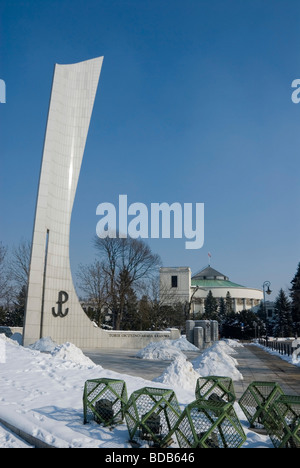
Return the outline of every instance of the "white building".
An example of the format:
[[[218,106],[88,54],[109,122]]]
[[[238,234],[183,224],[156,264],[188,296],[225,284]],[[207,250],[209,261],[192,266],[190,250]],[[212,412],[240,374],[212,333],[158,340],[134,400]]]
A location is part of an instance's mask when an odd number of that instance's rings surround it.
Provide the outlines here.
[[[210,290],[216,299],[225,298],[229,291],[232,300],[233,310],[239,312],[245,309],[248,310],[258,306],[263,299],[263,291],[259,289],[251,288],[230,281],[228,277],[209,266],[207,266],[198,273],[192,276],[190,267],[164,267],[160,269],[160,281],[161,295],[165,294],[169,301],[188,303],[190,304],[190,315],[204,312],[204,306],[207,295]]]

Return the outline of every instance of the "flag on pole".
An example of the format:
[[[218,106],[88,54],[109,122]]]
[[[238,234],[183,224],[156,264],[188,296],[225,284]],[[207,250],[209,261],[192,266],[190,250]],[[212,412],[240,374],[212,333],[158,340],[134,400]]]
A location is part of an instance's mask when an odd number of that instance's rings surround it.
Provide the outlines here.
[[[208,251],[209,263],[209,267],[210,265],[211,253],[209,252]]]

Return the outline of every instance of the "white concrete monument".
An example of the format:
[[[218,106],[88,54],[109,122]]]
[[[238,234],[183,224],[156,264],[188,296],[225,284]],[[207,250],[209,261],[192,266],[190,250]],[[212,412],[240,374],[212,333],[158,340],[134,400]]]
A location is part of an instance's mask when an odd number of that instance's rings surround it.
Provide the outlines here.
[[[154,332],[107,332],[94,326],[82,309],[73,285],[69,256],[69,235],[72,210],[90,121],[103,60],[102,57],[70,65],[56,65],[55,69],[45,138],[36,209],[33,238],[23,341],[25,347],[44,337],[50,336],[58,344],[69,341],[81,348],[114,347],[141,348],[150,342],[166,338],[178,338],[178,331]]]
[[[69,235],[71,215],[90,121],[103,59],[103,57],[69,65],[56,65],[54,74],[40,177],[34,228],[23,342],[25,346],[30,344],[45,336],[51,336],[53,340],[60,342],[66,339],[80,343],[79,336],[90,339],[95,333],[92,324],[82,310],[74,288],[71,274],[69,256]]]

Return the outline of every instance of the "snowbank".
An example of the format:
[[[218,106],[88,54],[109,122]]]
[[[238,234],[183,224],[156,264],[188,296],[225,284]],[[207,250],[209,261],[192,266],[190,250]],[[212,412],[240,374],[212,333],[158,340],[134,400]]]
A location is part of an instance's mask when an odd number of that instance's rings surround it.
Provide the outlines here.
[[[190,351],[199,352],[199,348],[198,348],[191,343],[186,339],[186,336],[181,336],[179,339],[171,341],[172,345],[173,346],[177,349],[179,349],[182,351]]]
[[[270,354],[274,355],[286,361],[295,366],[300,367],[300,357],[299,355],[297,356],[292,355],[290,356],[282,354],[279,351],[273,350],[271,348],[263,346],[257,342],[253,342],[252,345],[255,346],[259,347]]]
[[[159,342],[153,342],[148,345],[143,349],[139,351],[136,355],[137,358],[152,360],[173,360],[177,358],[184,357],[182,351],[190,351],[199,352],[199,349],[192,344],[187,341],[186,337],[184,336],[176,340],[163,340]]]
[[[184,355],[177,356],[168,368],[155,382],[132,376],[118,373],[95,365],[91,366],[90,362],[82,359],[81,351],[70,343],[55,347],[46,353],[20,346],[12,340],[0,335],[0,342],[5,348],[5,362],[0,363],[0,418],[47,443],[58,448],[132,448],[128,442],[128,431],[125,423],[113,429],[102,427],[95,423],[84,425],[82,400],[84,384],[88,379],[103,378],[123,379],[126,383],[128,394],[147,386],[171,389],[175,391],[179,403],[182,408],[187,404],[194,400],[195,383],[198,377],[198,373]],[[247,448],[258,447],[272,447],[270,440],[264,436],[258,435],[249,430],[246,418],[242,415],[244,428],[248,438],[243,447]],[[17,448],[28,446],[0,425],[0,447]],[[222,346],[213,351],[225,360],[229,357]],[[53,348],[51,342],[46,341],[36,344],[36,348]],[[223,372],[226,364],[223,360]]]
[[[51,337],[44,337],[39,340],[35,343],[29,346],[30,349],[50,354],[55,357],[64,361],[90,367],[95,367],[95,364],[89,358],[85,356],[81,350],[71,343],[68,342],[61,345],[59,345],[52,340]]]
[[[9,338],[4,334],[0,334],[0,341],[1,339],[3,343],[4,342],[16,345],[17,346],[19,346],[19,344],[17,340],[13,340],[10,338]]]
[[[57,345],[51,338],[52,337],[44,337],[42,338],[33,344],[29,346],[30,349],[37,350],[43,352],[50,352],[54,350]]]
[[[230,346],[230,347],[234,348],[243,347],[243,343],[242,345],[238,340],[230,339],[222,339],[222,342],[224,342]]]
[[[76,364],[89,367],[99,367],[94,364],[92,360],[85,356],[81,350],[71,343],[68,342],[61,345],[55,347],[51,352],[52,356],[56,358],[60,359],[64,361],[69,361]]]
[[[156,360],[172,360],[183,355],[181,351],[177,349],[170,344],[169,340],[165,340],[169,342],[167,343],[163,342],[159,343],[154,342],[149,344],[143,349],[139,351],[136,355],[136,357],[141,359]]]
[[[223,341],[217,342],[201,354],[192,363],[188,361],[185,355],[181,354],[175,357],[173,363],[169,365],[162,375],[154,380],[154,381],[163,383],[174,389],[177,394],[180,395],[181,401],[190,402],[194,399],[197,379],[201,376],[204,377],[212,375],[230,377],[235,381],[242,380],[244,376],[237,370],[238,362],[231,355],[237,352],[227,342]],[[160,349],[164,350],[163,341]],[[169,348],[165,342],[165,346],[168,350]]]
[[[244,380],[242,375],[237,368],[239,362],[230,355],[234,353],[234,349],[229,346],[228,344],[223,341],[219,341],[214,343],[211,347],[206,350],[197,358],[193,362],[194,369],[203,377],[212,375],[217,376],[230,377],[234,381]]]
[[[41,352],[37,350],[22,347],[8,338],[0,336],[0,341],[5,345],[5,362],[0,363],[0,418],[28,433],[33,435],[46,443],[58,448],[132,448],[128,442],[128,431],[125,423],[117,427],[113,432],[108,428],[103,428],[96,424],[83,425],[83,407],[82,400],[84,385],[87,380],[98,378],[108,378],[125,380],[129,394],[141,388],[148,386],[166,388],[163,384],[153,382],[140,378],[114,372],[96,365],[82,355],[80,350],[70,343],[58,346],[50,353]],[[16,447],[19,443],[4,429],[0,429],[0,447],[4,444],[3,439],[7,441],[6,446]]]
[[[182,354],[176,357],[173,363],[166,369],[162,375],[154,380],[156,382],[160,382],[173,389],[182,402],[189,403],[195,399],[195,390],[197,381],[200,376],[194,369],[192,363],[188,361],[186,357]]]

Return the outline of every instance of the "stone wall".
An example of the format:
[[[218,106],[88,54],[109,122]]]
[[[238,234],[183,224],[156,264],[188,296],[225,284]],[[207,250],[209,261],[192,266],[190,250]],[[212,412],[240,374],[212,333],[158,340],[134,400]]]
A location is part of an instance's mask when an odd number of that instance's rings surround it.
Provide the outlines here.
[[[171,328],[164,331],[121,331],[113,330],[109,331],[96,328],[95,333],[99,332],[99,340],[92,342],[76,341],[72,343],[82,349],[98,348],[129,349],[141,349],[148,345],[149,343],[164,340],[174,340],[180,338],[180,330]],[[7,337],[11,337],[15,333],[23,334],[23,328],[19,327],[0,327],[0,334],[4,333]]]
[[[18,333],[22,335],[23,333],[23,328],[21,327],[16,327],[0,326],[0,334],[5,334],[9,339],[13,334]]]

